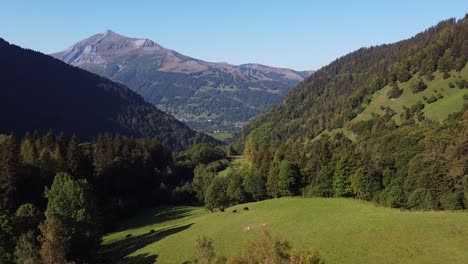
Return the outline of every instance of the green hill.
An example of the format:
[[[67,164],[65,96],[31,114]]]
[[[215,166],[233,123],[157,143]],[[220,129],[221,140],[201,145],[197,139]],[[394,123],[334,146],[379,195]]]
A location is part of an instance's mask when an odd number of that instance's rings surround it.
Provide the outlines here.
[[[443,21],[411,38],[394,43],[360,49],[335,60],[292,89],[281,104],[259,116],[243,130],[237,143],[237,147],[259,172],[258,182],[265,182],[266,197],[277,197],[280,184],[289,194],[319,197],[352,197],[372,201],[390,207],[432,210],[468,209],[468,94],[468,14],[462,20],[451,19]],[[281,173],[280,167],[291,161],[298,169],[293,173]]]
[[[351,199],[295,198],[282,198],[235,206],[227,209],[225,213],[210,213],[205,209],[197,207],[174,207],[149,209],[141,212],[138,216],[122,223],[117,232],[106,235],[101,250],[101,258],[108,260],[102,263],[113,263],[127,255],[121,263],[181,263],[192,258],[196,238],[202,234],[213,238],[215,248],[221,255],[232,255],[238,253],[243,242],[257,237],[260,229],[265,228],[292,242],[294,248],[316,248],[328,263],[466,263],[468,256],[466,248],[468,241],[468,212],[411,212],[372,206],[370,203]],[[247,205],[251,210],[245,212],[240,209]],[[231,209],[239,209],[239,213],[233,214]],[[124,238],[128,234],[133,234],[132,238]],[[155,232],[149,233],[152,228]]]
[[[396,112],[393,118],[397,123],[401,123],[400,116],[404,109],[402,108],[405,106],[409,108],[418,102],[422,102],[425,106],[422,111],[428,119],[442,122],[447,118],[449,114],[457,112],[461,110],[465,101],[464,96],[468,94],[468,89],[461,89],[454,84],[461,79],[468,80],[468,67],[465,66],[462,71],[458,72],[454,71],[450,72],[450,77],[443,80],[443,73],[437,72],[434,73],[434,80],[424,80],[427,85],[427,90],[416,93],[411,92],[410,83],[420,77],[415,76],[410,80],[398,85],[404,91],[398,98],[392,99],[388,99],[388,92],[392,89],[389,84],[372,95],[370,103],[363,105],[364,109],[352,122],[372,119],[374,113],[381,116],[385,115],[385,109],[388,107]],[[434,95],[438,100],[432,103],[428,103],[424,98],[429,98]],[[450,83],[455,85],[450,89]]]

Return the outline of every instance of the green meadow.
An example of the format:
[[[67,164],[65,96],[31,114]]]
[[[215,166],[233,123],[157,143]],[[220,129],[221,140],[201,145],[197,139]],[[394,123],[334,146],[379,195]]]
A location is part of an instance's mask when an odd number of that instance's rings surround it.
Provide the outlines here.
[[[427,89],[417,93],[413,93],[410,88],[411,80],[407,82],[398,84],[403,91],[402,95],[395,99],[388,99],[388,93],[392,86],[388,85],[373,94],[370,103],[364,106],[364,111],[354,118],[352,122],[371,119],[373,114],[384,115],[385,111],[384,108],[389,107],[397,113],[393,118],[398,124],[400,121],[400,115],[403,111],[403,107],[410,108],[419,101],[425,105],[423,111],[425,116],[429,119],[442,122],[449,114],[463,110],[464,99],[463,96],[468,94],[468,89],[459,89],[455,83],[463,78],[468,80],[468,67],[465,66],[460,73],[452,71],[449,78],[443,80],[443,74],[439,72],[434,72],[434,80],[429,81],[424,77],[422,78],[427,85]],[[424,97],[429,98],[432,96],[444,96],[435,102],[429,103],[424,100]],[[449,87],[450,83],[455,84],[454,88]],[[416,76],[413,78],[420,78]]]
[[[351,199],[313,198],[282,198],[234,206],[223,212],[211,213],[201,207],[178,206],[174,207],[162,207],[143,210],[135,217],[120,223],[117,232],[104,235],[100,255],[102,263],[181,263],[192,258],[196,238],[202,234],[213,238],[215,248],[218,254],[227,256],[238,254],[244,242],[256,238],[263,227],[282,238],[289,240],[294,248],[300,249],[305,248],[318,250],[328,263],[468,263],[468,213],[443,211],[431,212],[411,212],[379,207],[367,202]],[[242,207],[248,207],[249,211],[244,211]],[[129,233],[133,236],[126,238]],[[238,212],[232,213],[235,208]]]

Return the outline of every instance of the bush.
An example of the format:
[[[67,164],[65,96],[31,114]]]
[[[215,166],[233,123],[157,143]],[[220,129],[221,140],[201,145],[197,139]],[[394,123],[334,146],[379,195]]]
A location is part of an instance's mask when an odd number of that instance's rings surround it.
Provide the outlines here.
[[[403,90],[399,88],[397,83],[395,83],[391,86],[393,87],[388,91],[387,95],[388,99],[395,99],[399,97],[400,97],[403,92]]]
[[[436,97],[433,95],[426,100],[429,104],[437,101],[438,100],[437,97]]]
[[[32,230],[36,229],[40,222],[42,218],[42,214],[33,204],[27,203],[26,204],[22,204],[17,210],[15,213],[15,219],[18,230],[23,231]]]
[[[190,183],[187,183],[182,186],[177,186],[173,191],[172,189],[171,200],[176,204],[188,204],[192,202],[196,199],[196,193],[193,189]]]
[[[410,87],[413,93],[417,93],[423,91],[427,88],[427,86],[422,79],[418,81],[415,80],[411,82]]]
[[[380,195],[379,199],[380,199],[379,203],[388,207],[397,208],[404,207],[406,203],[406,197],[404,194],[402,184],[403,186],[404,179],[401,177],[397,177],[392,180],[385,189]],[[384,172],[383,177],[384,182],[389,182],[394,173],[390,170],[386,169]]]
[[[449,86],[448,84],[449,88],[455,88],[455,85],[451,82],[449,82]]]
[[[423,108],[424,110],[425,105],[420,101],[419,101],[414,105],[412,106],[410,110],[412,112],[410,113],[415,113],[422,110]]]
[[[458,81],[457,80],[456,85],[457,85],[459,89],[467,89],[468,87],[468,80],[463,79]]]
[[[465,175],[462,179],[462,190],[464,198],[465,209],[468,208],[468,175]]]
[[[447,79],[451,77],[449,73],[448,72],[444,72],[443,75],[443,79]]]
[[[455,194],[457,193],[448,192],[450,193],[446,193],[440,198],[440,202],[442,209],[449,210],[458,210],[463,208],[459,195]]]
[[[437,209],[437,202],[431,192],[424,188],[420,188],[418,189],[417,189],[413,192],[411,194],[408,198],[408,202],[407,203],[408,207],[412,209],[427,210],[433,210]]]
[[[265,263],[272,264],[324,264],[325,262],[318,252],[309,250],[299,251],[293,251],[289,242],[272,235],[271,233],[264,229],[263,228],[260,238],[247,242],[242,248],[241,255],[230,257],[229,259],[223,256],[217,256],[214,248],[212,239],[204,236],[200,237],[196,240],[195,257],[193,261],[183,262],[186,264],[255,264],[261,264]]]

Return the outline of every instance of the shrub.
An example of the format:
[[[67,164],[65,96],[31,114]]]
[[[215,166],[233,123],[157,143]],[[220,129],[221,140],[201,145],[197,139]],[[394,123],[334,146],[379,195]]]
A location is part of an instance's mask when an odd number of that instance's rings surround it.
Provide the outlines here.
[[[449,88],[453,88],[456,86],[451,82],[449,82],[449,86],[448,84]]]
[[[424,188],[420,188],[418,189],[417,189],[413,192],[411,194],[408,198],[408,204],[407,202],[408,207],[412,209],[427,210],[433,210],[437,209],[437,202],[431,192]]]
[[[437,97],[436,97],[433,95],[426,100],[429,104],[437,101],[438,100]]]
[[[447,79],[451,77],[449,73],[448,72],[444,72],[443,75],[443,79]]]
[[[416,104],[411,107],[411,110],[410,108],[411,113],[414,113],[422,110],[423,108],[424,110],[425,105],[420,101],[419,100]]]
[[[42,214],[33,204],[27,203],[26,204],[22,204],[17,210],[15,213],[15,218],[17,226],[18,229],[22,231],[33,230],[38,226],[42,218]]]
[[[448,210],[458,210],[463,208],[459,195],[455,194],[457,193],[448,192],[450,193],[446,193],[440,198],[440,202],[443,209]]]
[[[200,237],[196,240],[195,255],[196,258],[195,263],[202,264],[212,264],[216,257],[213,245],[213,240],[205,236],[201,236],[203,237]]]
[[[325,262],[318,252],[314,251],[306,250],[298,252],[297,251],[293,251],[289,242],[272,235],[271,233],[264,229],[263,228],[260,238],[250,241],[243,245],[241,255],[230,257],[229,259],[223,256],[217,256],[214,248],[212,239],[204,236],[198,238],[196,242],[195,255],[193,262],[188,261],[183,263],[190,264],[259,264],[263,263],[274,264],[324,264]]]
[[[459,89],[467,89],[468,87],[468,80],[463,79],[458,81],[457,80],[456,85],[457,85]]]
[[[410,87],[413,93],[417,93],[423,91],[427,88],[427,86],[424,82],[424,81],[420,79],[421,80],[417,81],[415,80],[411,82]]]
[[[390,99],[395,99],[399,97],[400,97],[403,92],[403,90],[399,88],[397,83],[395,82],[392,86],[392,88],[388,91],[387,96]]]

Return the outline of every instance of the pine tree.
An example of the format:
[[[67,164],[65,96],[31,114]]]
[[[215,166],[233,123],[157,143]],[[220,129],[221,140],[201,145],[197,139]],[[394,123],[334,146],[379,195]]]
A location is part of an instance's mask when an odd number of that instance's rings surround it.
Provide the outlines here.
[[[335,196],[340,197],[348,197],[352,195],[352,191],[351,182],[349,178],[354,171],[353,160],[346,156],[339,159],[335,167],[333,178],[333,188]]]
[[[16,259],[16,263],[27,264],[42,264],[39,251],[39,246],[35,234],[33,230],[29,230],[19,236],[16,246],[14,254]]]
[[[26,138],[22,140],[20,148],[20,153],[22,161],[23,164],[28,165],[33,165],[37,164],[38,156],[37,150],[36,147],[31,138],[27,137]]]
[[[77,137],[73,135],[68,145],[66,157],[67,162],[68,172],[75,178],[79,177],[79,172],[81,161],[81,152],[79,148]]]
[[[279,194],[283,195],[284,196],[294,195],[296,191],[297,184],[299,183],[300,175],[299,167],[294,163],[286,160],[285,160],[281,162],[281,163],[278,176],[278,186]]]
[[[18,165],[18,148],[16,143],[16,139],[12,136],[0,135],[0,207],[6,209],[13,209],[16,204],[15,198],[17,185],[18,181],[17,175]]]
[[[280,164],[279,162],[275,160],[270,164],[270,168],[269,170],[266,184],[267,194],[271,197],[277,198],[279,196],[278,177],[280,168]]]

